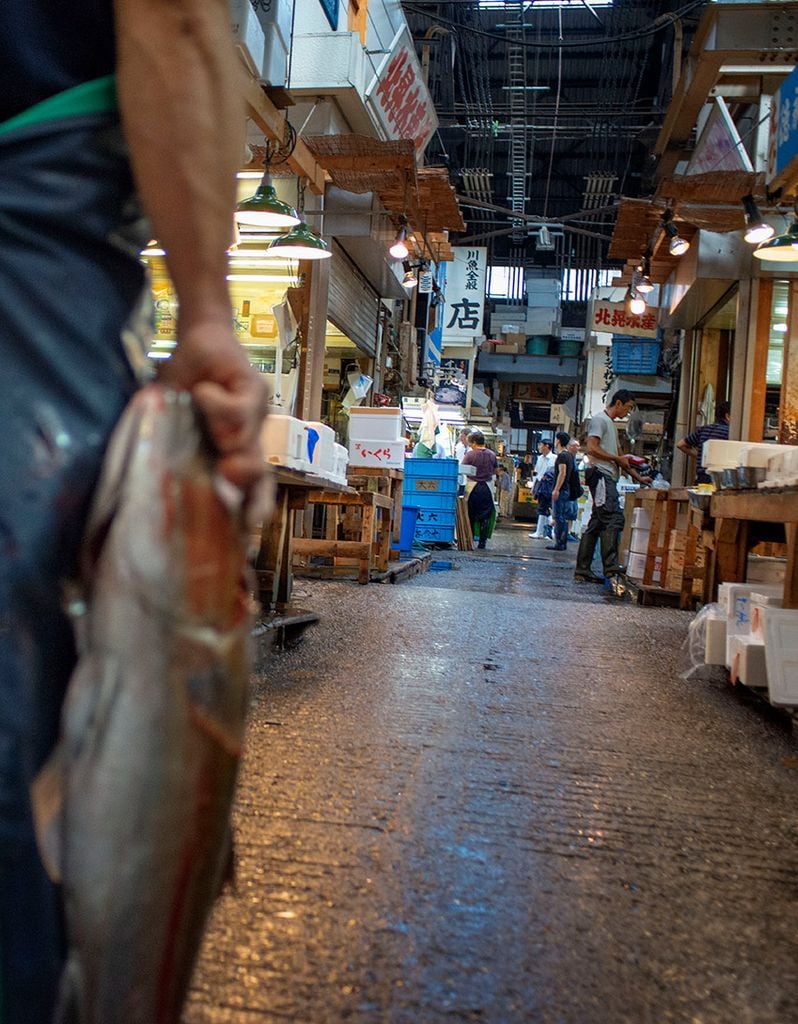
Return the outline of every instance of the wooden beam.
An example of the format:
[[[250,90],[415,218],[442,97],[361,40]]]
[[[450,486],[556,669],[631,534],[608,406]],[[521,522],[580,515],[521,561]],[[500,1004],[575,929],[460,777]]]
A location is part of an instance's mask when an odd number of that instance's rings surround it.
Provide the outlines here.
[[[270,140],[283,141],[286,117],[265,94],[259,81],[249,75],[245,75],[244,84],[244,96],[248,115]],[[298,138],[293,153],[287,158],[287,164],[295,174],[307,180],[309,189],[317,195],[323,195],[325,188],[325,172],[302,140]]]
[[[781,389],[779,427],[779,442],[783,444],[798,444],[798,282],[791,280],[790,284],[788,310],[788,330],[784,337],[784,358]]]
[[[744,438],[758,443],[763,440],[766,405],[766,378],[772,299],[773,283],[771,279],[759,279],[758,288],[756,321],[754,343],[755,348],[750,383],[750,407],[748,413],[748,421],[745,427]]]
[[[343,153],[345,154],[324,154],[323,161],[325,168],[329,170],[353,171],[362,172],[394,171],[406,168],[411,169],[414,165],[414,157],[399,155],[394,153],[363,155]]]

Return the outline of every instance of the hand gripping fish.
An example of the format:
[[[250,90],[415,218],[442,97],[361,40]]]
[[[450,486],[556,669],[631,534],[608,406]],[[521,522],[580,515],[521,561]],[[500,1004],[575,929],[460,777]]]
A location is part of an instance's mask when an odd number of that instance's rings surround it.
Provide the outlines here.
[[[42,855],[63,883],[69,947],[57,1021],[68,1024],[177,1024],[208,912],[219,889],[229,853],[228,823],[243,737],[248,694],[250,588],[245,574],[246,536],[243,514],[229,484],[217,477],[189,396],[151,385],[135,395],[111,440],[87,535],[90,569],[86,574],[85,608],[77,623],[80,660],[70,683],[63,716],[61,744],[35,786]]]

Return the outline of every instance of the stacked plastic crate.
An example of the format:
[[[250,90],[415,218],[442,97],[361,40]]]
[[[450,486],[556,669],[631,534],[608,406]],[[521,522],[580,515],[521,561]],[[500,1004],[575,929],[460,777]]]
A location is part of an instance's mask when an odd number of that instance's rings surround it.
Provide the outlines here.
[[[432,459],[410,458],[405,461],[405,475],[403,499],[403,506],[418,508],[418,514],[415,533],[415,541],[447,543],[454,541],[456,528],[456,503],[458,484],[458,461],[453,458]]]

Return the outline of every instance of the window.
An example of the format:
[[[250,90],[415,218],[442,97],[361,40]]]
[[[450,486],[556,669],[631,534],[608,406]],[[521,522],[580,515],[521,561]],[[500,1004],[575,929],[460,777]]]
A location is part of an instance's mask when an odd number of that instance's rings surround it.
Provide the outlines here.
[[[588,301],[595,286],[606,287],[611,285],[614,278],[621,271],[613,270],[599,270],[595,268],[567,269],[563,271],[562,286],[562,301],[568,301],[583,302]]]
[[[522,267],[490,266],[488,270],[488,297],[512,300],[519,300],[523,298],[524,278]]]
[[[539,9],[548,8],[567,10],[587,10],[586,5],[580,0],[533,0],[524,7],[524,15]],[[478,6],[482,8],[506,8],[505,0],[479,0]],[[591,8],[607,8],[613,6],[613,0],[588,0]]]

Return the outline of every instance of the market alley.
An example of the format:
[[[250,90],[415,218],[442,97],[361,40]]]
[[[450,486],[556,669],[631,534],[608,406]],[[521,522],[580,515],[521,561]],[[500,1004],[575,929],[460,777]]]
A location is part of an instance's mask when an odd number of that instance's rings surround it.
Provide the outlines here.
[[[255,684],[248,748],[236,809],[237,883],[218,903],[185,1017],[186,1024],[456,1024],[474,1021],[493,1024],[789,1024],[798,1006],[798,745],[787,720],[719,679],[683,679],[687,613],[614,602],[598,588],[572,583],[573,555],[545,552],[519,527],[500,530],[484,553],[440,552],[430,572],[397,586],[297,581],[300,593],[323,618],[295,651],[273,655]]]

